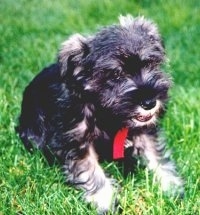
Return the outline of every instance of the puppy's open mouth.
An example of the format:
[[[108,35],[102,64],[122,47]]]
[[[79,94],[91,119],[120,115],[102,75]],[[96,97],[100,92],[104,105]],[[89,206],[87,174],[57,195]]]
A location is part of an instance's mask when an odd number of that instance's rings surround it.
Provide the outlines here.
[[[145,116],[143,115],[138,115],[133,118],[141,122],[146,122],[150,120],[150,119],[154,116],[150,114]]]

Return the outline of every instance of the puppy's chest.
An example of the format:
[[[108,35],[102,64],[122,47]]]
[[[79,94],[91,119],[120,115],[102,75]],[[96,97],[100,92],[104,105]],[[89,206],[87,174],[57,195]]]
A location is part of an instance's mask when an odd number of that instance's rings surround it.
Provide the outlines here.
[[[125,156],[125,152],[127,148],[131,149],[131,147],[133,152],[134,146],[134,141],[129,138],[128,133],[128,129],[126,128],[121,128],[121,129],[114,133],[110,133],[103,131],[99,132],[102,134],[96,139],[95,144],[95,146],[100,157],[107,158],[114,160],[123,159]]]

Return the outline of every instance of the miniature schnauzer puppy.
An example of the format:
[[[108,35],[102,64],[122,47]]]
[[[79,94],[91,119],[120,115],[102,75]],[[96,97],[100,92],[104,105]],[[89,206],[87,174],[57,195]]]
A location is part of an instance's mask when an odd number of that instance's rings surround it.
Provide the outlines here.
[[[169,160],[169,156],[165,151],[165,145],[159,134],[158,119],[164,115],[168,98],[168,91],[171,83],[169,75],[162,72],[161,66],[165,59],[165,53],[157,27],[154,23],[141,17],[134,18],[129,15],[119,17],[119,24],[105,27],[93,36],[84,37],[77,33],[63,43],[59,52],[57,62],[46,68],[28,85],[24,92],[21,115],[19,119],[18,133],[26,148],[32,152],[35,147],[42,151],[50,162],[54,156],[63,166],[67,181],[84,190],[85,194],[85,200],[95,205],[100,213],[110,210],[113,204],[116,188],[112,179],[106,176],[99,163],[99,159],[109,158],[124,159],[125,151],[128,149],[132,156],[136,155],[145,158],[148,169],[152,170],[160,183],[163,191],[181,193],[183,192],[183,183],[176,171],[175,165]]]

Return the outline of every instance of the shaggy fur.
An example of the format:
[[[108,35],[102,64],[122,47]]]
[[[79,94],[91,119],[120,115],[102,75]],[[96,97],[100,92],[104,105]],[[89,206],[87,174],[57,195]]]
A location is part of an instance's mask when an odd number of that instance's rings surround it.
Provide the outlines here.
[[[95,36],[86,37],[76,34],[72,36],[62,44],[58,57],[58,61],[44,70],[34,78],[25,90],[22,104],[22,108],[18,130],[21,139],[27,149],[31,151],[35,146],[42,151],[50,162],[55,156],[64,167],[67,181],[85,190],[85,200],[95,204],[99,213],[106,212],[111,208],[116,189],[112,180],[106,176],[99,163],[99,159],[112,159],[112,146],[115,135],[121,128],[128,127],[128,135],[124,146],[132,156],[137,155],[144,157],[148,168],[154,172],[164,191],[183,193],[182,180],[178,177],[174,165],[166,154],[163,140],[159,139],[159,130],[156,121],[162,116],[166,109],[167,95],[170,84],[170,77],[161,71],[161,65],[164,61],[165,53],[156,25],[142,17],[133,18],[129,15],[119,19],[121,23],[101,29]]]

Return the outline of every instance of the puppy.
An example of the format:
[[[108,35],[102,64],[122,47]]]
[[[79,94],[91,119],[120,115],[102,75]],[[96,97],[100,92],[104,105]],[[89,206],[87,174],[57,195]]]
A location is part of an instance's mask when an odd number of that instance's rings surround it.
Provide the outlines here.
[[[103,28],[93,36],[86,37],[76,34],[72,36],[62,44],[56,63],[46,68],[34,78],[24,91],[21,114],[19,120],[18,133],[26,148],[31,151],[35,147],[41,150],[50,162],[54,157],[58,159],[63,167],[68,182],[85,191],[85,200],[96,205],[98,212],[102,213],[111,209],[116,190],[112,179],[108,178],[99,164],[99,159],[123,159],[127,148],[132,156],[136,155],[145,158],[148,169],[152,170],[160,183],[163,191],[183,194],[183,183],[176,171],[175,165],[171,162],[165,152],[165,145],[159,134],[158,119],[164,115],[168,98],[168,91],[170,87],[170,77],[161,71],[161,66],[165,59],[165,52],[156,25],[142,17],[134,18],[128,15],[119,17],[119,24]]]

